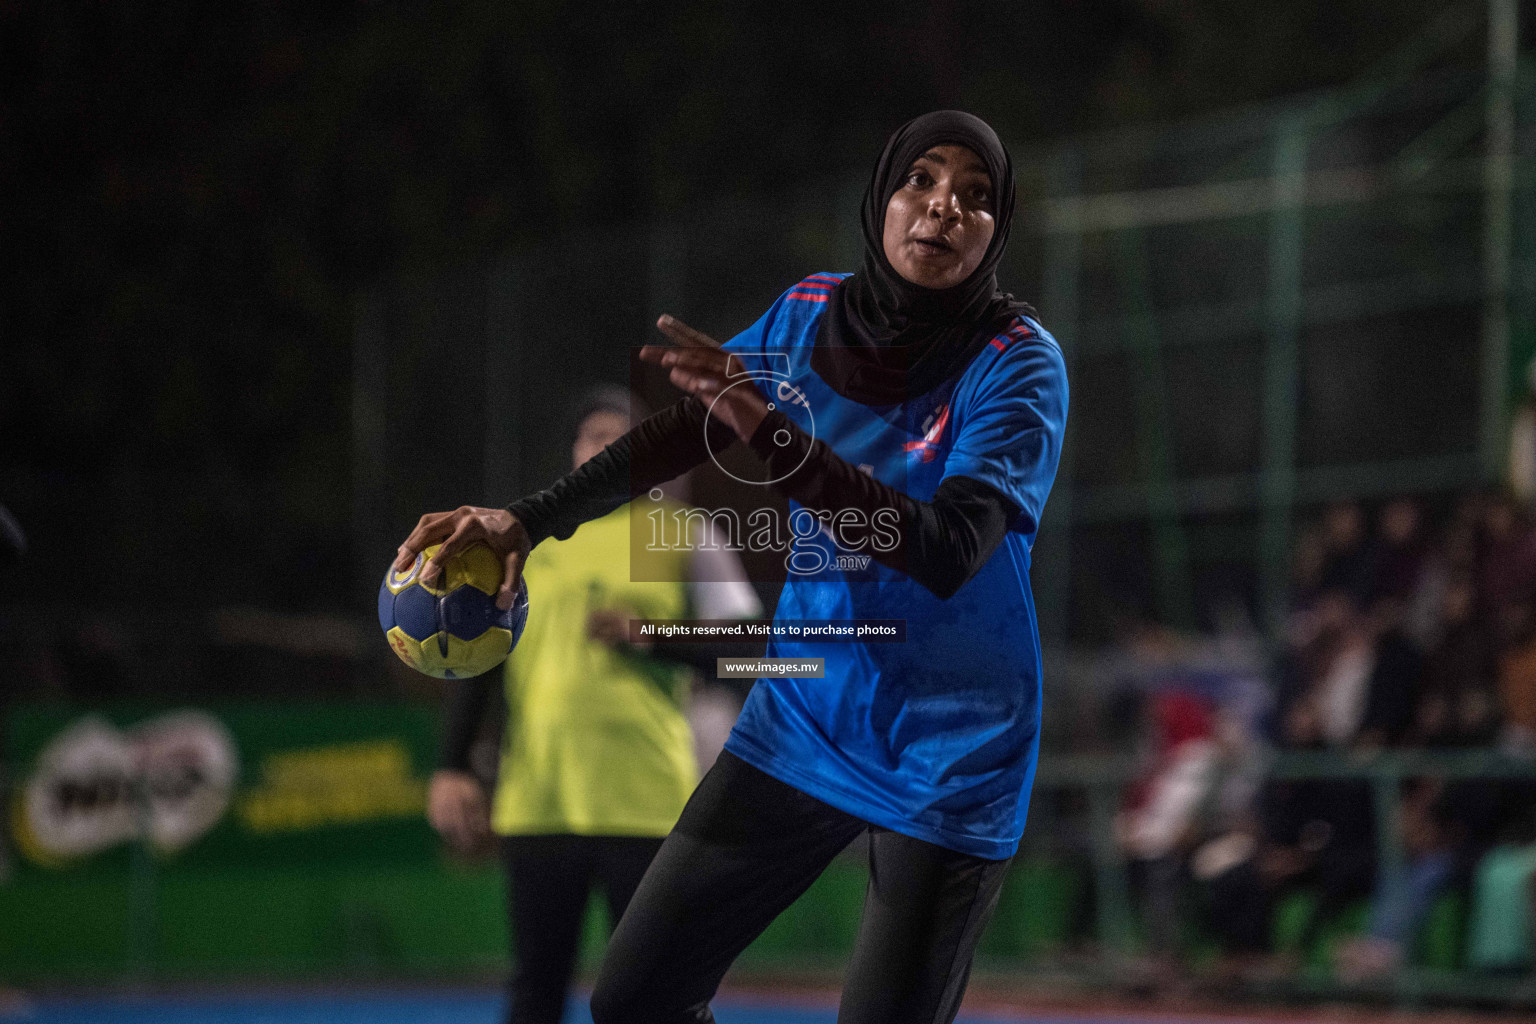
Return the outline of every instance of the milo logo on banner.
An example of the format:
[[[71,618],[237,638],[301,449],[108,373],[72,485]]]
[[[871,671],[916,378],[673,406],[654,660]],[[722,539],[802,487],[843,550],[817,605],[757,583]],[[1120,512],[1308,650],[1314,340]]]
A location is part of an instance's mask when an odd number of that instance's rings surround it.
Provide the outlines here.
[[[49,864],[87,856],[140,838],[162,853],[175,853],[192,844],[217,824],[228,810],[238,775],[238,752],[230,733],[217,718],[195,709],[168,712],[123,730],[94,715],[81,718],[55,736],[37,755],[34,772],[18,794],[13,823],[17,847],[35,862]]]
[[[141,844],[187,868],[289,864],[432,863],[441,849],[424,816],[427,781],[435,761],[437,711],[429,704],[263,701],[174,710],[105,704],[87,710],[43,704],[13,708],[8,716],[9,748],[20,775],[5,822],[25,864],[43,868],[116,872],[129,866],[128,844]]]

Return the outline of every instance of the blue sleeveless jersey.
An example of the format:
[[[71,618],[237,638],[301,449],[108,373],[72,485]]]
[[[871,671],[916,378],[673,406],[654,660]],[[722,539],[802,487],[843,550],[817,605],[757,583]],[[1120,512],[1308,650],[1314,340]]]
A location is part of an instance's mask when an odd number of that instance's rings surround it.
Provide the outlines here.
[[[811,355],[820,316],[840,275],[819,274],[786,291],[756,324],[729,342],[769,401],[847,461],[915,499],[931,500],[943,478],[958,474],[986,483],[1010,498],[1021,510],[1003,542],[979,572],[947,601],[874,559],[838,558],[853,553],[822,530],[797,540],[774,619],[902,619],[906,624],[905,643],[771,642],[769,657],[824,658],[825,679],[758,679],[725,748],[767,773],[868,822],[963,853],[998,859],[1013,855],[1023,830],[1038,751],[1041,704],[1041,657],[1029,576],[1031,546],[1058,463],[1067,407],[1067,382],[1060,348],[1034,319],[1020,317],[982,349],[963,373],[928,394],[894,406],[867,406],[841,397],[812,370]]]

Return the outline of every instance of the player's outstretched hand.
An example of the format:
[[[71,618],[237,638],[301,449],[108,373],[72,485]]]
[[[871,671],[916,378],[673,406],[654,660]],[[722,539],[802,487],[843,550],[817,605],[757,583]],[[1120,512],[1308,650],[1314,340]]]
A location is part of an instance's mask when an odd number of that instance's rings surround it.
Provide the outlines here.
[[[506,509],[462,506],[454,511],[425,514],[399,549],[394,567],[397,572],[404,572],[425,548],[437,543],[442,546],[422,568],[421,579],[428,584],[434,582],[451,556],[475,542],[485,543],[503,562],[503,580],[494,602],[502,611],[512,606],[531,541],[522,523]]]
[[[629,629],[630,620],[639,617],[635,610],[625,607],[593,609],[589,612],[586,625],[589,637],[616,651],[648,651],[651,645],[648,640],[636,643],[631,641]]]
[[[744,441],[748,441],[769,411],[767,404],[754,384],[743,376],[746,371],[739,359],[721,349],[720,343],[669,315],[662,315],[656,325],[677,346],[647,345],[639,353],[642,360],[670,368],[670,380],[677,387],[700,398],[711,411],[711,415],[726,423]]]

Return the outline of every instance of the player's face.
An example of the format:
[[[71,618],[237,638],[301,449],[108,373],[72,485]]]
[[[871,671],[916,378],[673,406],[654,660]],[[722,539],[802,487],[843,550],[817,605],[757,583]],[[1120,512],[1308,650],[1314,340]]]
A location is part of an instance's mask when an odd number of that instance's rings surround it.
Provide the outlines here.
[[[907,281],[931,289],[946,289],[962,283],[980,263],[994,234],[993,187],[984,165],[972,151],[960,145],[946,144],[933,147],[914,161],[903,184],[887,203],[883,235],[884,252],[892,267]]]
[[[577,436],[572,448],[573,468],[579,467],[629,431],[629,425],[626,416],[614,411],[602,410],[588,415],[578,427]]]

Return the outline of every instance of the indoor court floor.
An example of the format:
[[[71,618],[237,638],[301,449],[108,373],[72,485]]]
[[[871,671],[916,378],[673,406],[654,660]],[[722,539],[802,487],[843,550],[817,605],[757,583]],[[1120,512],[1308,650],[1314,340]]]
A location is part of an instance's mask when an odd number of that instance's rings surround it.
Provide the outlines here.
[[[41,997],[0,1007],[0,1024],[495,1024],[500,1020],[501,994],[482,990],[415,990],[331,993],[148,995]],[[1160,1009],[1143,1013],[991,1008],[963,1013],[956,1024],[1173,1024],[1183,1021],[1217,1024],[1330,1024],[1388,1019],[1365,1013],[1324,1009],[1284,1011],[1265,1009],[1229,1014],[1203,1010],[1184,1013]],[[718,1024],[833,1024],[836,1016],[835,994],[804,994],[740,993],[721,996],[714,1004]],[[571,1001],[563,1024],[592,1024],[583,998]],[[1429,1022],[1448,1019],[1439,1015],[1396,1015],[1393,1020]]]

